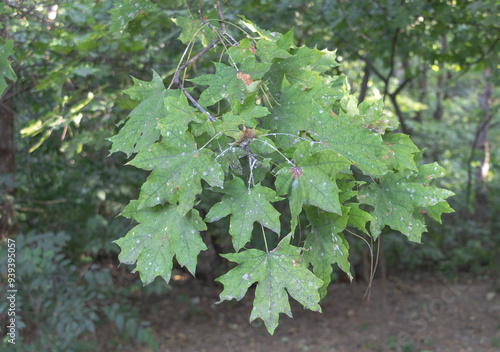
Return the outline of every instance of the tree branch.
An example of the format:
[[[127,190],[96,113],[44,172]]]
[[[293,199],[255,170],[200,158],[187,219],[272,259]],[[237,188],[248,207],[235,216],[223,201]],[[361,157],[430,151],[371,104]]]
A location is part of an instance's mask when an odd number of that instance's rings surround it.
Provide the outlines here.
[[[368,65],[365,64],[365,68],[364,69],[362,82],[360,92],[359,99],[358,99],[361,104],[364,100],[365,99],[368,86],[369,78],[370,74],[370,70],[368,66]]]
[[[394,72],[394,68],[395,56],[397,40],[400,32],[399,28],[397,28],[393,37],[391,48],[390,65],[390,70],[387,76],[385,81],[384,94],[389,94],[388,91],[388,83]]]
[[[175,74],[172,82],[178,86],[182,90],[184,94],[202,113],[206,114],[211,122],[215,122],[215,118],[208,112],[187,92],[179,78],[182,70],[194,62],[211,49],[220,41],[220,37],[215,38],[210,44],[189,60],[180,66]]]
[[[411,77],[407,77],[398,87],[392,94],[394,95],[398,95],[405,86],[412,81],[415,76],[409,76]]]
[[[387,94],[389,97],[390,98],[395,110],[395,112],[398,118],[401,125],[402,132],[406,134],[409,134],[409,130],[407,126],[402,113],[396,99],[396,94],[394,93],[390,94]]]
[[[223,37],[229,38],[229,40],[233,45],[237,45],[237,41],[233,38],[226,32],[226,28],[224,23],[224,19],[219,0],[215,0],[216,5],[219,18],[220,30],[220,34],[214,26],[204,20],[202,10],[203,4],[203,0],[200,1],[198,12],[200,18],[200,22],[205,25],[217,32],[217,38],[215,39],[201,51],[186,62],[180,65],[176,72],[172,81],[172,83],[176,84],[182,91],[189,101],[203,113],[207,115],[208,119],[212,122],[215,122],[216,119],[197,102],[189,93],[185,88],[182,83],[180,79],[180,75],[182,71],[188,66],[193,63],[206,53],[217,45],[217,43],[222,42]]]
[[[220,3],[220,0],[216,0],[216,5],[219,18],[219,23],[221,30],[221,34],[224,35],[226,34],[226,30],[225,25]]]

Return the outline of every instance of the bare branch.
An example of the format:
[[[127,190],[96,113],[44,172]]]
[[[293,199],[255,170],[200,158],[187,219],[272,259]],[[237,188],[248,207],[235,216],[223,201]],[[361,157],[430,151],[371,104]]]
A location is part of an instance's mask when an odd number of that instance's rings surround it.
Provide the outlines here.
[[[216,5],[219,18],[220,21],[219,22],[221,30],[221,34],[224,35],[226,34],[226,30],[224,22],[224,18],[222,12],[220,2],[219,0],[216,0]]]
[[[189,100],[202,112],[208,116],[208,118],[211,122],[215,122],[215,118],[210,115],[210,113],[205,110],[187,91],[183,86],[181,82],[179,80],[178,85],[179,87],[183,92],[188,99]]]
[[[389,93],[388,91],[389,81],[392,76],[394,72],[394,68],[395,56],[397,42],[400,31],[399,28],[397,28],[393,37],[391,49],[390,66],[390,70],[386,78],[385,83],[384,91],[384,95]]]
[[[202,113],[206,114],[211,122],[215,122],[215,118],[200,105],[187,91],[182,84],[179,78],[182,70],[194,62],[211,49],[221,40],[219,36],[210,43],[210,44],[189,60],[180,66],[175,74],[172,82],[178,86],[182,90],[184,94],[192,104],[196,106]]]
[[[208,118],[211,122],[215,122],[215,118],[200,105],[187,91],[183,85],[180,79],[180,75],[182,71],[188,66],[193,63],[206,53],[217,45],[217,43],[222,42],[224,37],[228,38],[232,45],[238,45],[237,41],[229,35],[226,31],[223,14],[221,8],[220,1],[216,0],[217,12],[218,12],[220,27],[220,33],[213,25],[209,23],[204,20],[202,11],[203,5],[203,0],[200,0],[198,12],[200,20],[202,24],[207,26],[213,30],[217,33],[217,38],[215,39],[196,55],[186,62],[180,65],[176,72],[172,81],[172,83],[176,84],[183,92],[190,102],[195,106],[202,112],[208,116]]]
[[[211,49],[221,40],[220,37],[218,37],[215,39],[206,47],[188,61],[180,66],[174,78],[174,80],[179,77],[181,71],[188,66],[193,63]]]

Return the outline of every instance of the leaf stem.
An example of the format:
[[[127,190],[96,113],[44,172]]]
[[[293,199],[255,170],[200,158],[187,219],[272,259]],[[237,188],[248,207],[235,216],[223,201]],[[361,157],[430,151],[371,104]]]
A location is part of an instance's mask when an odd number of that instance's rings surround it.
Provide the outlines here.
[[[255,165],[258,161],[251,153],[247,151],[248,157],[249,157],[249,161],[250,173],[248,181],[248,190],[250,193],[250,189],[252,183],[254,187],[255,185],[253,175],[253,170],[255,166]]]
[[[280,154],[287,162],[293,166],[295,166],[295,164],[290,160],[280,151],[275,147],[267,142],[268,141],[257,139],[259,138],[256,138],[252,140],[255,141],[259,141],[263,143],[271,148]]]
[[[266,250],[266,253],[269,253],[267,241],[264,228],[262,224],[261,227],[263,235],[264,242]]]

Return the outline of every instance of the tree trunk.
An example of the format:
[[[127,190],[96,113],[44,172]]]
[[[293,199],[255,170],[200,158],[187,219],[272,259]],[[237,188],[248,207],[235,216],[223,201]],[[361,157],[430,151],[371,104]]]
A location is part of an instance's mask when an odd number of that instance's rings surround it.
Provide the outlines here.
[[[6,89],[0,98],[0,239],[8,236],[14,233],[16,225],[15,209],[14,204],[14,197],[15,193],[14,178],[16,167],[15,158],[14,123],[13,84],[10,84]],[[7,37],[7,24],[1,16],[0,21],[3,25],[3,29],[1,35],[5,41]]]
[[[488,132],[492,116],[490,110],[493,86],[492,85],[492,71],[489,67],[484,74],[485,81],[483,90],[478,98],[480,107],[482,112],[482,116],[478,125],[476,149],[480,159],[475,174],[475,219],[482,228],[489,228],[490,222],[490,216],[488,204],[488,196],[487,179],[489,171],[490,151],[488,139]]]
[[[427,96],[427,65],[425,64],[424,63],[422,71],[417,84],[417,87],[419,95],[419,103],[423,104]],[[414,119],[419,122],[422,122],[422,112],[423,111],[420,110],[416,111]]]
[[[370,70],[368,65],[365,65],[361,87],[360,92],[359,99],[359,103],[362,103],[364,100],[366,96],[368,85],[370,74]]]
[[[442,118],[443,113],[444,87],[447,74],[444,70],[444,63],[441,61],[438,66],[439,68],[439,75],[437,83],[436,100],[436,108],[433,114],[434,119],[440,121]],[[442,50],[443,54],[445,51],[446,53],[447,45],[446,37],[443,37],[441,41]]]

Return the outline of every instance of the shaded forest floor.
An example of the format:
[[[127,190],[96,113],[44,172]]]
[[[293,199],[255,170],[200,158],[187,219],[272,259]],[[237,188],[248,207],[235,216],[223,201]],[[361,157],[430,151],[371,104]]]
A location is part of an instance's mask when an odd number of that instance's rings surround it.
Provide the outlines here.
[[[363,351],[400,351],[409,352],[434,351],[458,352],[462,351],[481,352],[500,351],[500,294],[493,291],[491,280],[471,277],[459,277],[455,282],[442,278],[419,274],[408,277],[389,277],[385,285],[379,280],[374,281],[369,303],[362,299],[366,289],[366,283],[340,284],[331,285],[328,295],[322,304],[323,314],[304,310],[296,301],[292,302],[293,319],[280,314],[280,323],[273,336],[269,335],[261,320],[248,323],[253,297],[253,290],[240,302],[231,301],[215,305],[220,289],[216,287],[207,287],[203,281],[191,279],[172,281],[173,289],[164,295],[149,298],[141,304],[141,317],[152,324],[161,351],[176,352],[207,352],[226,351],[230,352],[293,351],[334,351],[338,352]],[[143,352],[152,350],[148,348],[136,349]]]

